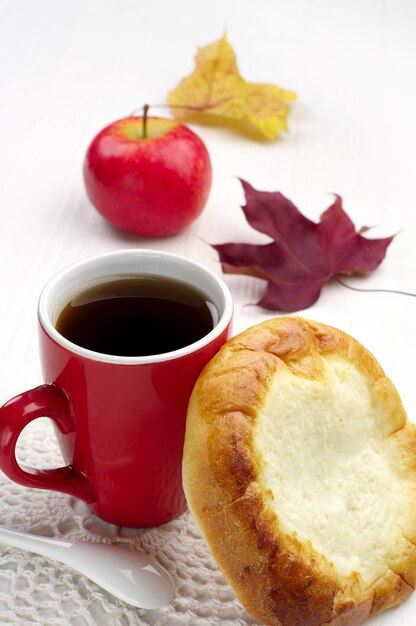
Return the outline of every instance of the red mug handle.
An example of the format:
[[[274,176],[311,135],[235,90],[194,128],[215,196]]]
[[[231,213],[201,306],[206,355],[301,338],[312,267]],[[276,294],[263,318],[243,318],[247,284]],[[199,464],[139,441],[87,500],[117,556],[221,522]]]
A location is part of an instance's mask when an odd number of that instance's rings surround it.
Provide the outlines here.
[[[45,384],[14,397],[0,408],[0,467],[8,477],[17,483],[29,487],[59,491],[70,494],[87,502],[92,502],[95,498],[94,489],[85,476],[70,465],[51,469],[37,469],[21,465],[17,461],[15,451],[17,441],[24,427],[33,420],[40,417],[49,417],[54,421],[62,434],[68,434],[74,431],[75,427],[68,400],[62,391],[56,386],[52,384]]]

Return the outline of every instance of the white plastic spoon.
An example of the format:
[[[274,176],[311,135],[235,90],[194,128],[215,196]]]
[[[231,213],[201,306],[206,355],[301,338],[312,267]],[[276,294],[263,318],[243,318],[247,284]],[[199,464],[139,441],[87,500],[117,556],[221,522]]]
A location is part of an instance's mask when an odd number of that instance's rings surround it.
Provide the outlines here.
[[[174,589],[172,579],[166,570],[157,563],[155,559],[145,554],[132,551],[119,545],[87,542],[83,541],[75,542],[61,539],[44,537],[0,528],[0,543],[52,558],[71,567],[84,575],[118,598],[134,606],[145,609],[157,609],[169,603],[174,598]]]

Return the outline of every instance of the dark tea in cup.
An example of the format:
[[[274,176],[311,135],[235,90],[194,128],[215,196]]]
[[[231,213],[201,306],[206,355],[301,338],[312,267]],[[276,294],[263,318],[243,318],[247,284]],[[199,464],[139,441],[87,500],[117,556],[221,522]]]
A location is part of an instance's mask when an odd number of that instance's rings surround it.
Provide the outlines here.
[[[101,353],[122,356],[145,356],[166,353],[191,345],[209,333],[218,322],[218,312],[213,302],[198,288],[177,280],[161,276],[138,275],[122,277],[95,285],[75,296],[64,308],[60,314],[56,323],[56,330],[71,342],[89,350]]]

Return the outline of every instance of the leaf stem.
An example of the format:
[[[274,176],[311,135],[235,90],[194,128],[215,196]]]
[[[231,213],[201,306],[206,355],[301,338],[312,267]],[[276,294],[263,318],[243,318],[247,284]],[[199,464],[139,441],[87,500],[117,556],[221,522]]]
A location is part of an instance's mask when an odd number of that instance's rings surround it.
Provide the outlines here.
[[[380,288],[373,289],[359,288],[351,286],[344,282],[340,279],[332,275],[332,279],[348,289],[359,292],[387,293],[403,295],[407,296],[416,297],[416,293],[409,292],[400,290],[384,289],[378,289]]]
[[[154,108],[162,108],[181,109],[185,109],[194,110],[198,111],[205,110],[207,107],[200,105],[189,105],[185,104],[181,105],[177,104],[172,104],[165,103],[161,104],[157,104],[151,105],[153,109]]]
[[[215,104],[209,105],[186,105],[188,104],[181,105],[177,105],[165,103],[161,104],[146,104],[141,108],[133,110],[129,115],[130,118],[136,115],[141,115],[145,116],[150,108],[155,109],[185,109],[193,111],[204,111],[215,106]]]

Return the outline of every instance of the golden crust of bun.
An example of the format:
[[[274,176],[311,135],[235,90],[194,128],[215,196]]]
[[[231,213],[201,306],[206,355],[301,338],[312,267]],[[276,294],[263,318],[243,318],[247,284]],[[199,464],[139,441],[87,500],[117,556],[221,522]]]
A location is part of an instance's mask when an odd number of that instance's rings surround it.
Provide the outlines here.
[[[201,373],[190,400],[184,449],[183,481],[189,507],[216,561],[246,609],[267,626],[354,626],[380,611],[402,602],[414,589],[416,578],[416,427],[408,421],[396,389],[371,354],[352,337],[334,328],[297,317],[272,319],[251,328],[227,342]]]

